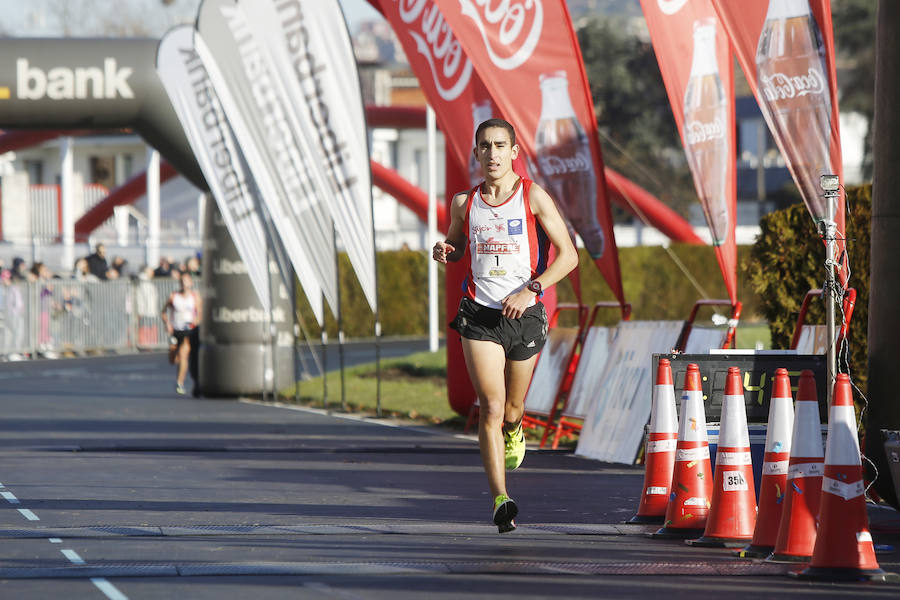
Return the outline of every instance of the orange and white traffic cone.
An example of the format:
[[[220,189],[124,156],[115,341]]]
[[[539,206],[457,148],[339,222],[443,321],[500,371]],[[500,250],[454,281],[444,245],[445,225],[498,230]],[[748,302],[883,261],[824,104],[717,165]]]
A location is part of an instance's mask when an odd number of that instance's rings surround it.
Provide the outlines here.
[[[765,450],[759,496],[757,521],[750,544],[735,554],[740,557],[765,558],[773,551],[779,528],[786,485],[794,414],[788,374],[785,368],[777,368],[775,374],[769,408]]]
[[[691,363],[687,367],[681,402],[681,420],[679,424],[672,483],[663,527],[651,536],[659,538],[693,538],[703,534],[709,510],[712,476],[702,390],[698,365]]]
[[[856,421],[849,378],[846,373],[839,373],[836,378],[830,411],[826,446],[824,473],[818,518],[819,524],[810,566],[796,575],[801,578],[823,580],[859,580],[882,581],[897,577],[882,571],[876,559],[871,534],[869,530]]]
[[[729,367],[727,375],[721,414],[719,439],[711,503],[704,534],[698,539],[685,541],[690,545],[708,547],[741,547],[751,540],[756,522],[757,511],[754,480],[745,402],[739,367]]]
[[[637,512],[628,522],[635,524],[660,524],[664,522],[671,485],[677,440],[678,428],[673,381],[669,359],[661,358],[658,363],[656,382],[653,395],[648,439],[645,455],[645,472],[641,498]]]
[[[805,370],[801,373],[798,385],[786,494],[778,534],[773,552],[766,560],[781,562],[808,562],[812,555],[816,537],[816,521],[819,510],[824,464],[824,458],[817,391],[813,371]]]

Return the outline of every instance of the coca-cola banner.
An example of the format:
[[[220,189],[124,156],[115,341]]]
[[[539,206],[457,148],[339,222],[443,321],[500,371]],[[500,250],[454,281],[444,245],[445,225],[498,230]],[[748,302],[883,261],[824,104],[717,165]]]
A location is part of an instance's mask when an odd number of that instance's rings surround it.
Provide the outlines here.
[[[393,4],[422,11],[426,4],[438,8],[502,114],[516,128],[517,140],[529,160],[529,172],[555,199],[568,223],[579,235],[618,300],[625,303],[605,181],[595,115],[579,47],[564,0],[508,0],[498,3],[489,3],[482,0],[400,0],[394,3],[382,1],[383,5]],[[434,35],[436,43],[448,39],[448,35]]]
[[[730,38],[740,65],[758,102],[767,123],[809,211],[818,226],[828,217],[820,184],[820,175],[828,173],[842,175],[842,165],[832,20],[829,0],[771,0],[767,2],[734,2],[730,0],[712,0],[715,9]],[[843,238],[844,224],[843,192],[841,193],[835,215],[839,238]],[[843,256],[843,239],[838,239],[838,255]],[[845,277],[846,270],[841,270],[841,279]]]
[[[736,195],[735,121],[732,56],[727,35],[718,22],[711,0],[641,0],[652,43],[692,174],[694,185],[706,219],[731,303],[737,302],[736,276],[737,258],[735,237]]]

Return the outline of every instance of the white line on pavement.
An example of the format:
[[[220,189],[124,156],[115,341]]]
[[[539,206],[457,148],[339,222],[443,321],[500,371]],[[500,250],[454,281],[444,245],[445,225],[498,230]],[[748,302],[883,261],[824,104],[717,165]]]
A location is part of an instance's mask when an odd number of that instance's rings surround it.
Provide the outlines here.
[[[103,578],[92,578],[90,581],[110,600],[128,600],[127,596],[122,593],[112,584]]]
[[[50,543],[54,543],[59,544],[57,543],[62,543],[62,540],[59,538],[48,538],[48,540]]]
[[[29,509],[17,509],[27,520],[31,521],[35,521],[40,520],[38,516]]]
[[[10,503],[13,504],[19,504],[19,501],[12,492],[4,491],[0,493],[0,495]]]
[[[82,565],[86,562],[78,555],[76,551],[69,549],[62,549],[61,552],[70,562],[77,565]]]

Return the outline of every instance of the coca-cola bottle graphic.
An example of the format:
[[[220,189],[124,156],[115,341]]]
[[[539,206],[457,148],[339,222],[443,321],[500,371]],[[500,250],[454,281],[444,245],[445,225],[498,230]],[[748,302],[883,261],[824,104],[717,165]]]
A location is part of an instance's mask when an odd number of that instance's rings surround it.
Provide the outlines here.
[[[695,21],[693,31],[693,56],[691,70],[684,100],[684,136],[685,148],[695,187],[709,227],[714,245],[721,245],[727,239],[730,223],[727,178],[729,155],[728,149],[727,104],[719,74],[716,56],[716,26],[714,17]]]
[[[830,172],[831,102],[825,63],[825,49],[820,30],[811,12],[808,0],[770,0],[765,23],[757,47],[756,62],[761,109],[794,177],[809,211],[817,223],[826,217],[824,200],[820,195],[818,184],[820,175]]]
[[[472,104],[473,123],[472,129],[473,133],[473,149],[475,146],[474,135],[477,128],[481,123],[493,117],[492,107],[490,99],[486,99],[480,102],[476,102]],[[481,165],[474,153],[470,153],[469,165],[470,186],[478,185],[484,179]]]
[[[542,100],[540,119],[535,136],[535,151],[540,179],[561,208],[564,216],[580,236],[591,256],[596,259],[602,257],[605,241],[603,232],[597,217],[597,181],[588,138],[583,127],[577,118],[569,96],[567,76],[563,70],[540,75],[540,85]]]

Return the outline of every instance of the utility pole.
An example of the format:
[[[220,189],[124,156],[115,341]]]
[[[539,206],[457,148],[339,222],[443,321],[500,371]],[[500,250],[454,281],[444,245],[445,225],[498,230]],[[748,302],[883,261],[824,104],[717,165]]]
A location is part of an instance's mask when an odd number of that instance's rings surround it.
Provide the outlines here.
[[[871,247],[868,346],[868,408],[866,414],[865,455],[875,463],[878,473],[876,488],[881,497],[898,509],[898,499],[885,453],[881,430],[900,430],[900,405],[897,401],[897,351],[900,338],[900,312],[895,309],[900,293],[900,272],[895,264],[900,252],[900,174],[896,167],[900,160],[900,144],[895,143],[900,136],[900,114],[896,111],[900,103],[900,36],[895,35],[900,28],[900,4],[894,0],[879,0],[876,21],[876,62],[874,130],[874,178],[871,229]]]

